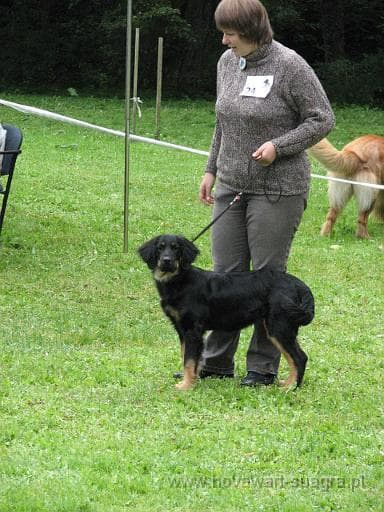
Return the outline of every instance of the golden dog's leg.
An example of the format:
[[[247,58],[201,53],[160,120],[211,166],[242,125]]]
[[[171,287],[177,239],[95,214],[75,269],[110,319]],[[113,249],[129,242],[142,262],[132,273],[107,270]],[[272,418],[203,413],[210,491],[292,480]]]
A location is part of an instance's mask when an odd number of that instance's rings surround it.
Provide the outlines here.
[[[328,185],[328,189],[329,209],[324,223],[321,230],[321,234],[326,236],[331,234],[334,225],[338,217],[346,205],[353,194],[353,189],[351,185],[332,181],[330,181]],[[333,174],[331,173],[328,175],[333,176]]]
[[[188,390],[193,387],[197,380],[196,361],[192,360],[187,360],[184,366],[184,377],[182,381],[180,383],[176,384],[176,388],[179,390]]]
[[[360,212],[358,218],[357,228],[356,231],[356,235],[358,238],[367,239],[369,238],[369,236],[367,228],[369,213],[365,212]]]
[[[358,213],[359,211],[356,233],[356,237],[365,239],[369,238],[367,227],[369,216],[372,211],[378,196],[378,191],[369,187],[359,186],[355,185],[353,188],[358,207]],[[361,171],[356,175],[355,180],[364,183],[378,184],[377,178],[373,172],[367,166],[363,165]]]
[[[333,207],[330,207],[328,211],[326,218],[326,220],[323,225],[321,229],[321,235],[326,236],[330,235],[332,231],[333,227],[340,212],[341,211]]]
[[[365,211],[363,212],[359,212],[356,234],[357,238],[367,239],[370,237],[369,236],[367,228],[368,220],[370,213],[370,211]]]

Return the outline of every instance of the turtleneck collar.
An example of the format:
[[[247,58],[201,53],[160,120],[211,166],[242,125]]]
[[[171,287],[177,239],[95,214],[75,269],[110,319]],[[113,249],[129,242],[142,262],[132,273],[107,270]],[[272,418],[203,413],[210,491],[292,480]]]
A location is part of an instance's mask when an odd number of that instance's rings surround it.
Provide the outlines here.
[[[270,43],[268,43],[258,48],[253,52],[245,57],[246,61],[246,67],[252,67],[258,64],[258,62],[264,58],[270,53],[273,42],[273,41]]]

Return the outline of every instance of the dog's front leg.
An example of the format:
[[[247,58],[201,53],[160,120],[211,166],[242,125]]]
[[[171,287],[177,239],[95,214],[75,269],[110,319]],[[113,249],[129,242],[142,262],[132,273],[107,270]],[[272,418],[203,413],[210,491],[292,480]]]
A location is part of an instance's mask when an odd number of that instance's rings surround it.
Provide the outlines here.
[[[187,390],[193,387],[197,380],[199,372],[199,364],[203,348],[203,340],[202,333],[186,332],[183,338],[182,347],[184,362],[184,374],[183,379],[180,383],[176,384],[176,388],[180,390]]]

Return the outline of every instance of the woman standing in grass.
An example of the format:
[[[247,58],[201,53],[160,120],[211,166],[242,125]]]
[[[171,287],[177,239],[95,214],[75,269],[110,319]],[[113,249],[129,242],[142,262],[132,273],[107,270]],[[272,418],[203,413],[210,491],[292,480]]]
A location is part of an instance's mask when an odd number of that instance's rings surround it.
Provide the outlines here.
[[[218,62],[216,116],[216,124],[205,174],[200,187],[200,200],[209,205],[214,205],[213,216],[218,215],[229,203],[237,192],[244,191],[241,201],[237,203],[213,226],[212,237],[213,266],[216,271],[250,270],[250,263],[255,270],[268,266],[285,271],[292,241],[305,209],[310,182],[310,165],[305,150],[327,135],[334,125],[334,116],[325,92],[311,67],[296,53],[274,40],[267,12],[259,0],[221,0],[215,12],[216,25],[223,33],[223,44],[229,46]],[[256,325],[247,354],[247,375],[242,381],[242,385],[272,384],[278,371],[280,352],[268,341],[263,325]],[[240,332],[224,332],[212,331],[207,340],[201,376],[232,377],[234,373],[234,359]]]

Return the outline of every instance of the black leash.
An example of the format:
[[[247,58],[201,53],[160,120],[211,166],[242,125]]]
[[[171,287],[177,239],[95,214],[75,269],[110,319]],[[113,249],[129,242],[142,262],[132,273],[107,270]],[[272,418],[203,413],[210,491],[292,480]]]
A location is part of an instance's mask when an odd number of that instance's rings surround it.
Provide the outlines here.
[[[234,198],[223,211],[214,218],[213,219],[207,226],[194,237],[191,241],[194,242],[200,237],[225,213],[231,208],[233,204],[240,201],[242,195],[243,195],[244,191],[242,191],[237,194]]]
[[[250,181],[250,166],[253,160],[252,158],[248,161],[247,172],[247,176],[248,178],[246,184],[241,192],[237,193],[233,200],[229,203],[227,207],[214,218],[213,218],[211,222],[192,239],[192,243],[196,241],[199,238],[223,215],[236,203],[240,201],[242,196]],[[265,174],[264,181],[264,193],[269,202],[273,204],[278,202],[280,199],[282,194],[280,181],[279,180],[280,191],[277,200],[271,201],[266,191],[266,184],[267,174]]]

